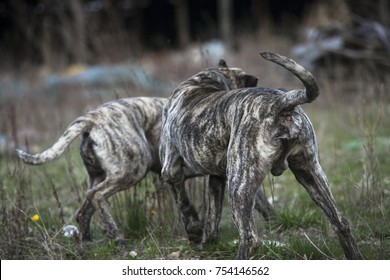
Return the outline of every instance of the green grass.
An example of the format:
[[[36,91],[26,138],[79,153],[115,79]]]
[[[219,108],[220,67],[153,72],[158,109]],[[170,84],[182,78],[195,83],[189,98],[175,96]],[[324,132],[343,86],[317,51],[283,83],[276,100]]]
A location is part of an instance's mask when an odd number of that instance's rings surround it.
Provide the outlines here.
[[[124,241],[117,243],[105,237],[99,217],[93,216],[91,227],[92,241],[81,243],[77,239],[64,237],[61,229],[66,225],[76,225],[74,214],[80,205],[86,190],[86,178],[76,142],[58,161],[42,166],[28,166],[21,163],[12,152],[0,153],[0,259],[225,259],[234,259],[238,248],[238,233],[233,223],[226,198],[221,225],[221,235],[218,243],[205,245],[201,251],[187,241],[180,217],[169,189],[160,183],[157,176],[149,176],[137,186],[116,195],[109,200],[112,213],[124,237]],[[390,132],[390,104],[380,97],[364,103],[355,101],[347,103],[325,105],[321,102],[305,105],[305,110],[311,119],[317,135],[322,165],[328,177],[338,207],[349,220],[359,247],[366,259],[390,259]],[[253,255],[253,259],[343,259],[344,255],[332,228],[302,186],[298,184],[290,171],[286,171],[281,177],[268,176],[263,184],[268,197],[274,200],[276,215],[267,223],[255,213],[261,244]],[[68,122],[81,113],[74,111],[74,104],[65,102],[54,104],[49,101],[33,102],[38,109],[31,112],[31,102],[27,100],[17,108],[19,126],[34,127],[43,132],[41,138],[30,145],[40,151],[50,146]],[[202,210],[203,202],[204,180],[200,178],[187,184],[188,190],[197,208]],[[40,220],[35,222],[30,219],[35,214],[39,214]],[[102,100],[91,100],[90,103],[102,103]],[[50,108],[61,108],[61,112],[55,112]],[[46,123],[49,117],[53,123]]]
[[[113,215],[126,239],[118,243],[105,237],[98,217],[94,216],[91,227],[93,242],[82,243],[76,239],[63,237],[62,226],[70,224],[77,225],[73,217],[85,192],[86,179],[76,146],[72,146],[66,156],[53,163],[43,166],[25,166],[12,155],[0,157],[1,216],[0,237],[0,259],[228,259],[234,259],[238,246],[238,234],[232,222],[230,212],[226,203],[221,224],[221,237],[218,243],[205,245],[201,251],[187,241],[176,207],[168,189],[160,183],[157,177],[149,176],[137,186],[118,194],[110,199]],[[349,124],[334,121],[344,116],[345,112],[322,110],[309,111],[314,127],[320,128],[318,135],[322,163],[331,183],[332,192],[340,209],[351,222],[354,235],[363,254],[368,259],[390,259],[390,171],[389,148],[390,122],[383,117],[372,135],[365,134],[351,118]],[[269,222],[264,222],[257,213],[256,218],[262,243],[253,255],[254,259],[340,259],[344,257],[336,236],[325,218],[293,176],[288,170],[280,177],[269,176],[264,183],[267,195],[274,198],[276,216]],[[203,180],[199,179],[187,187],[198,208],[202,207]],[[41,219],[34,223],[31,218],[36,212]],[[326,132],[321,132],[321,125]]]

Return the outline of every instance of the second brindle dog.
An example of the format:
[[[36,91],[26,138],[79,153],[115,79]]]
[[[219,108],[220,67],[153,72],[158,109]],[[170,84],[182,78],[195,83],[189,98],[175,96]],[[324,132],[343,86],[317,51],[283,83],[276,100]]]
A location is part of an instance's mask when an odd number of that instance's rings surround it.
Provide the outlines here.
[[[20,150],[17,151],[19,156],[24,162],[35,165],[49,162],[58,158],[75,138],[81,135],[80,153],[89,177],[89,186],[84,200],[76,215],[76,219],[79,224],[82,241],[91,239],[89,230],[91,218],[96,209],[103,222],[107,236],[116,239],[122,239],[119,230],[109,210],[107,199],[111,196],[136,184],[150,171],[160,174],[161,167],[158,155],[158,148],[161,126],[161,117],[163,109],[167,102],[165,98],[138,97],[117,100],[106,103],[78,118],[72,122],[53,146],[41,153],[32,155]]]

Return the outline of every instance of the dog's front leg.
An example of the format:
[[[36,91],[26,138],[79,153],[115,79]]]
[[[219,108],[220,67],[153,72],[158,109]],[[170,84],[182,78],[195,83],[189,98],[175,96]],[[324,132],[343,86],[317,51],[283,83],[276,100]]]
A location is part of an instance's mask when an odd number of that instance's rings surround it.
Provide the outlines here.
[[[293,159],[289,160],[289,165],[299,183],[303,185],[311,197],[321,209],[330,222],[338,237],[347,259],[363,259],[361,254],[352,235],[348,221],[341,215],[337,208],[329,187],[328,181],[317,159],[305,160],[306,164],[302,163],[301,159],[306,157],[302,157],[298,160]],[[308,161],[312,164],[307,165]]]
[[[184,184],[184,179],[182,181],[171,183],[171,188],[173,192],[176,202],[181,212],[184,225],[189,241],[199,245],[202,241],[203,231],[203,225],[199,218],[197,211],[191,203],[186,192]]]
[[[264,186],[260,186],[260,187],[256,193],[255,200],[255,206],[256,210],[260,212],[260,213],[266,221],[269,221],[274,214],[274,210],[272,205],[269,203],[267,198],[264,192],[263,187]]]
[[[208,200],[206,213],[204,221],[204,233],[203,242],[209,243],[208,242],[212,243],[217,241],[219,237],[219,225],[221,220],[221,216],[223,204],[224,192],[226,181],[225,179],[220,177],[214,176],[209,176],[209,183],[208,190],[209,188],[208,196]]]
[[[191,203],[186,192],[184,183],[185,181],[185,177],[183,169],[183,161],[173,146],[169,145],[170,141],[166,140],[163,146],[160,146],[160,156],[162,164],[162,169],[161,173],[163,181],[164,181],[170,185],[176,202],[181,212],[184,225],[188,238],[192,242],[199,245],[202,241],[203,231],[203,226],[200,220],[197,212]]]

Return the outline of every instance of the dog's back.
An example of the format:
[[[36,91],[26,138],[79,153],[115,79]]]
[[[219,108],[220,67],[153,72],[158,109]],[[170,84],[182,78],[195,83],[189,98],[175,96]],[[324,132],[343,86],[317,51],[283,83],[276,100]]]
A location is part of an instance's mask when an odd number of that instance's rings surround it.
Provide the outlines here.
[[[158,143],[160,135],[161,117],[163,109],[167,102],[165,98],[138,97],[134,98],[126,98],[108,102],[88,112],[83,116],[79,117],[72,122],[57,141],[48,149],[40,153],[33,155],[21,150],[17,150],[19,157],[26,163],[35,165],[42,164],[52,161],[58,158],[78,135],[82,135],[81,154],[85,162],[96,166],[97,162],[93,162],[91,157],[92,147],[96,150],[101,149],[108,149],[115,154],[121,152],[123,141],[131,141],[135,135],[143,138],[150,146],[151,152],[153,156],[153,161],[158,169]],[[101,147],[98,147],[100,143]]]

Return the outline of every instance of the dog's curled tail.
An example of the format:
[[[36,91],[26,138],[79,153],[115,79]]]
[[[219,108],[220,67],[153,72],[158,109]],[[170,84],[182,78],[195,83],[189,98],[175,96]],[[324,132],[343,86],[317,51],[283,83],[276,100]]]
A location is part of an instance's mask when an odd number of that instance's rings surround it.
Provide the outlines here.
[[[73,140],[82,133],[90,130],[92,126],[92,121],[85,117],[79,117],[71,123],[56,142],[48,149],[41,153],[37,154],[30,154],[22,150],[16,149],[18,156],[26,163],[34,165],[38,165],[46,163],[54,160],[60,157]]]
[[[294,107],[301,104],[308,103],[312,102],[318,97],[320,92],[318,87],[317,82],[313,75],[307,70],[293,60],[278,54],[273,53],[269,52],[261,52],[260,54],[263,58],[278,64],[286,69],[290,71],[297,77],[301,80],[306,89],[302,90],[294,90],[286,92],[286,101],[290,107]]]

